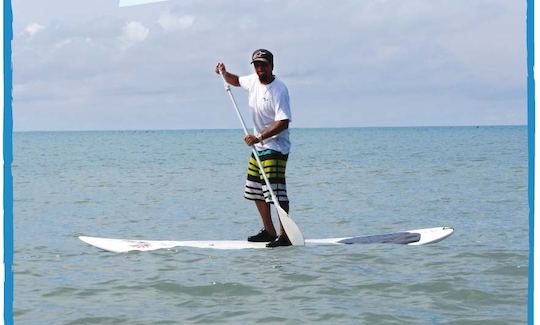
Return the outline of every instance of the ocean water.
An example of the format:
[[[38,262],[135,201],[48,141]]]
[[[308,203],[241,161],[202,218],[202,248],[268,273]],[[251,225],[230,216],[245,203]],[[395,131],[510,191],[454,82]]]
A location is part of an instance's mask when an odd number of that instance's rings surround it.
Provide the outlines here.
[[[527,319],[527,288],[528,274],[527,127],[358,128],[344,129],[291,129],[293,145],[287,172],[291,214],[307,238],[318,238],[376,234],[427,227],[454,226],[454,235],[439,243],[419,247],[385,244],[278,248],[265,250],[224,251],[187,248],[118,254],[101,251],[76,239],[80,235],[126,238],[183,240],[242,239],[260,230],[260,221],[253,203],[243,199],[243,186],[249,150],[242,142],[241,130],[138,131],[108,132],[41,132],[13,134],[14,232],[14,322],[18,324],[314,324],[525,324]]]

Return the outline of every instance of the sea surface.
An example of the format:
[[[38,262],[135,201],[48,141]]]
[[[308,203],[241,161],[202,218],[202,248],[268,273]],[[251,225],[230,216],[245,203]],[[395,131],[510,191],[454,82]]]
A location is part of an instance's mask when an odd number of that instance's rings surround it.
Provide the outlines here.
[[[242,197],[249,148],[243,144],[241,130],[62,132],[27,132],[13,134],[14,244],[14,324],[350,324],[525,324],[527,320],[528,251],[527,130],[525,126],[501,127],[462,127],[291,129],[292,147],[287,172],[291,214],[307,238],[343,237],[351,235],[371,235],[412,229],[442,226],[455,227],[455,233],[444,241],[423,247],[386,244],[302,247],[229,251],[187,248],[118,254],[102,251],[77,240],[79,235],[125,238],[174,240],[244,239],[262,227],[254,204]]]

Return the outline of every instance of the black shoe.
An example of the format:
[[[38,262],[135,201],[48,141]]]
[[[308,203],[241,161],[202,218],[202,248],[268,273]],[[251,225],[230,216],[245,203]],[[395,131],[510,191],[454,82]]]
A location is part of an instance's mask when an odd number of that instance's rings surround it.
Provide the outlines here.
[[[267,244],[266,247],[270,247],[287,246],[291,246],[292,244],[289,239],[285,236],[279,236],[277,239]]]
[[[277,237],[277,236],[269,234],[266,230],[263,229],[256,235],[248,237],[248,242],[270,242],[274,241]]]

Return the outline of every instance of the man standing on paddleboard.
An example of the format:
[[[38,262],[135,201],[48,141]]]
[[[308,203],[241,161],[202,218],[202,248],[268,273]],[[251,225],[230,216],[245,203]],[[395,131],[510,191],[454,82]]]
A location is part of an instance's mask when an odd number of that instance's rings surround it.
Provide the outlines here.
[[[288,212],[289,208],[289,201],[287,196],[285,175],[286,165],[290,148],[289,132],[288,127],[291,120],[291,114],[288,90],[284,83],[273,75],[274,62],[272,52],[261,48],[253,53],[252,58],[255,74],[240,77],[227,71],[223,63],[218,63],[215,70],[217,74],[222,74],[228,84],[246,89],[249,93],[249,105],[252,109],[252,114],[254,127],[253,134],[245,135],[244,140],[247,145],[254,145],[260,159],[281,207]],[[249,160],[247,177],[244,194],[245,198],[254,201],[262,219],[263,227],[258,234],[248,237],[248,241],[255,242],[268,242],[267,247],[287,246],[292,245],[282,226],[278,237],[271,216],[271,207],[272,199],[253,153]]]

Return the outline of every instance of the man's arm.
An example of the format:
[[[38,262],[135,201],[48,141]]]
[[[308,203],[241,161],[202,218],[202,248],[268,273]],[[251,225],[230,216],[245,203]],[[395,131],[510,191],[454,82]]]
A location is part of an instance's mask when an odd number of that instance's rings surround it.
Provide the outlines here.
[[[246,144],[251,145],[263,141],[263,140],[271,137],[278,134],[284,130],[288,128],[289,122],[288,118],[287,120],[283,120],[275,121],[274,123],[264,130],[259,134],[259,138],[258,139],[256,135],[252,135],[250,134],[246,136],[245,135],[244,141],[245,139]]]
[[[218,74],[222,73],[227,83],[234,86],[239,87],[240,85],[239,81],[239,77],[237,75],[227,72],[224,64],[220,62],[216,66],[215,72]]]

